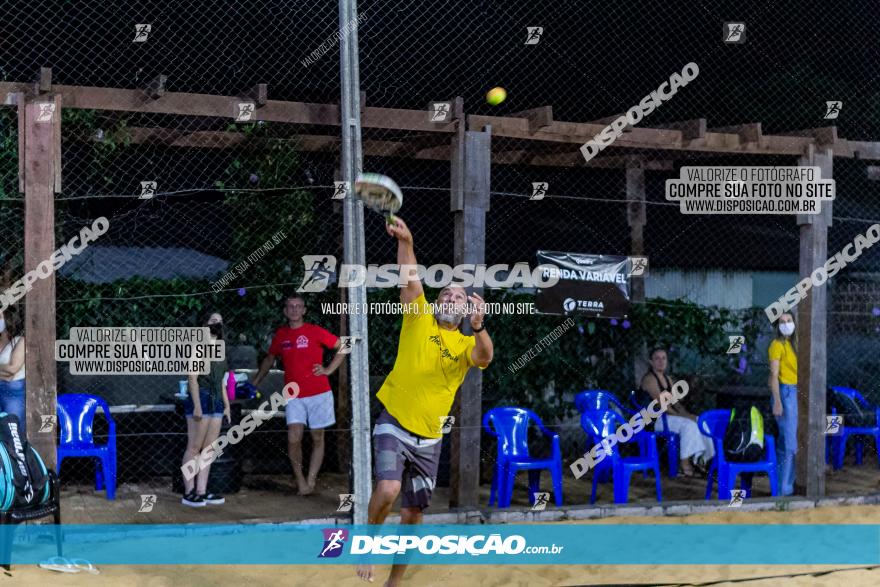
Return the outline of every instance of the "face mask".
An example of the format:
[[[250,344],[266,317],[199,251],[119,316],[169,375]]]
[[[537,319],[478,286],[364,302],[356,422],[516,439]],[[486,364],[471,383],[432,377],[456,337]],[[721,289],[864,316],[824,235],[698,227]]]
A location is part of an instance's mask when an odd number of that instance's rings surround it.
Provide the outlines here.
[[[794,333],[795,327],[794,322],[788,322],[779,324],[779,329],[781,333],[785,336],[790,336]]]
[[[214,323],[209,325],[208,326],[211,334],[219,339],[223,339],[223,323]]]

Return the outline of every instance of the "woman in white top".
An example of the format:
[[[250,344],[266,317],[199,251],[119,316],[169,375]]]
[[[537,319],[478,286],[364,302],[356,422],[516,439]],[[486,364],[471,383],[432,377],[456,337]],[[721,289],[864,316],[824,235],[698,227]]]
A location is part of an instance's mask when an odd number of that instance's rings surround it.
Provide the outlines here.
[[[25,342],[23,334],[21,315],[17,307],[13,306],[0,313],[0,411],[14,414],[19,418],[22,436],[26,438],[25,381]]]

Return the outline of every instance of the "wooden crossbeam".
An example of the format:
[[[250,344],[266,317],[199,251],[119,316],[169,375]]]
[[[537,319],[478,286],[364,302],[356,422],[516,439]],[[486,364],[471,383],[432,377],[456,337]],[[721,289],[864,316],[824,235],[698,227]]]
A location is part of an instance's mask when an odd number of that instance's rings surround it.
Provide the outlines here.
[[[267,84],[261,83],[254,86],[241,94],[241,97],[254,103],[257,109],[265,106],[267,99]]]
[[[762,139],[762,134],[761,123],[749,123],[723,127],[711,128],[708,132],[726,134],[737,134],[740,138],[741,142],[748,143],[756,143],[760,144]]]
[[[530,131],[534,131],[548,127],[553,123],[553,115],[552,106],[544,106],[518,112],[508,115],[511,117],[524,118],[528,120]]]
[[[256,138],[241,133],[221,131],[198,131],[192,132],[165,128],[131,127],[126,130],[131,144],[161,144],[172,147],[221,149],[232,148],[261,149],[280,139]],[[625,168],[627,159],[623,156],[600,156],[586,163],[579,151],[559,150],[557,145],[555,152],[547,148],[536,152],[530,149],[493,150],[492,163],[504,165],[523,164],[552,167],[587,167],[604,169]],[[362,139],[364,156],[408,158],[422,160],[449,160],[451,148],[447,140],[441,142],[437,136],[426,135],[418,137],[395,140],[381,140],[366,138]],[[293,141],[298,151],[332,153],[339,152],[340,138],[334,135],[296,134],[285,140]],[[647,170],[670,170],[674,168],[672,160],[655,159],[644,162]]]
[[[829,127],[824,127],[794,131],[787,131],[780,134],[786,136],[801,136],[812,137],[820,145],[833,145],[838,142],[837,126],[831,126]]]
[[[450,100],[433,100],[426,105],[426,111],[430,113],[433,111],[433,105],[439,103],[450,102],[450,113],[442,122],[434,122],[428,119],[432,125],[447,125],[464,119],[464,112],[463,99],[460,95]]]
[[[675,153],[718,155],[731,154],[792,155],[800,157],[807,145],[816,143],[815,133],[811,136],[761,135],[759,124],[708,130],[701,141],[687,140],[682,129],[635,127],[615,141],[614,149],[663,150]],[[63,108],[75,108],[188,116],[229,118],[240,97],[165,92],[160,100],[145,98],[144,91],[94,87],[53,85],[52,92],[62,95]],[[529,142],[530,149],[537,143],[552,143],[571,146],[574,151],[604,129],[602,124],[553,121],[545,127],[534,129],[528,118],[467,115],[467,129],[492,128],[493,139],[521,139]],[[368,107],[362,108],[362,128],[452,134],[458,127],[457,119],[464,120],[463,104],[457,102],[453,115],[459,118],[447,123],[432,123],[424,110],[414,110]],[[260,120],[281,122],[294,125],[340,126],[339,105],[267,100],[260,112]],[[835,156],[880,160],[880,142],[850,141],[838,138],[831,143]],[[33,91],[33,85],[29,83],[0,82],[0,95]],[[740,137],[740,141],[731,141],[731,135],[716,131],[732,129]],[[820,135],[820,140],[833,140],[835,135]]]
[[[590,120],[590,124],[600,125],[604,128],[619,118],[622,117],[626,118],[626,113],[621,113],[604,117],[591,121]],[[627,123],[622,129],[622,133],[627,133],[631,132],[633,127]]]
[[[167,75],[158,75],[147,83],[144,88],[143,91],[147,98],[155,100],[161,97],[165,94],[166,89]]]
[[[683,140],[692,140],[705,138],[707,131],[707,120],[703,118],[671,122],[662,124],[653,124],[647,125],[651,128],[677,130],[681,131]]]

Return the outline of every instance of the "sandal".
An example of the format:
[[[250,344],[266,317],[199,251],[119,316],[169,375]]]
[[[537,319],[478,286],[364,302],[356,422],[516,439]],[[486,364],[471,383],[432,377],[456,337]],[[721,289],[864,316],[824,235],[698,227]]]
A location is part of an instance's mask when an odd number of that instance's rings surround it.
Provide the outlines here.
[[[83,570],[71,563],[71,561],[63,557],[56,556],[40,563],[38,566],[43,569],[66,573],[77,573]]]

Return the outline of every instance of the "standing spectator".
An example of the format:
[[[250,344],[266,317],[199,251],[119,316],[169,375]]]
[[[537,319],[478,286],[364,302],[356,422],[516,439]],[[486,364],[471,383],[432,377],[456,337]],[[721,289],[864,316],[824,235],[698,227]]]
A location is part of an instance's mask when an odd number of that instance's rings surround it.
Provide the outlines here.
[[[276,330],[267,355],[261,364],[253,385],[259,386],[276,360],[280,358],[284,367],[285,389],[293,382],[298,390],[286,403],[286,420],[288,428],[288,452],[299,494],[304,496],[314,492],[318,473],[324,459],[325,443],[324,429],[335,424],[334,400],[328,377],[336,370],[345,358],[344,354],[337,352],[328,367],[323,366],[323,349],[341,350],[341,342],[339,338],[323,328],[305,322],[304,317],[307,311],[304,298],[298,295],[284,297],[283,310],[287,323]],[[305,426],[309,427],[313,443],[307,478],[303,475],[302,456],[302,440]]]
[[[771,343],[768,350],[770,370],[769,385],[772,396],[772,413],[776,420],[778,428],[778,440],[776,444],[778,473],[777,477],[781,496],[792,495],[795,478],[795,457],[797,450],[798,403],[797,396],[797,338],[795,332],[795,324],[791,313],[783,313],[777,323],[777,336]]]
[[[206,375],[190,373],[188,377],[188,387],[190,395],[183,405],[187,421],[188,443],[183,459],[184,466],[195,458],[200,466],[194,480],[184,477],[184,494],[182,504],[192,507],[203,507],[207,505],[219,505],[225,503],[225,497],[207,492],[207,486],[211,466],[197,457],[218,438],[224,415],[231,424],[230,408],[226,390],[226,379],[228,368],[226,360],[210,362],[210,372]],[[219,313],[210,313],[201,323],[210,329],[210,338],[212,342],[224,339],[223,320]]]
[[[20,421],[21,437],[26,438],[25,379],[25,340],[23,334],[23,327],[20,312],[17,306],[10,306],[4,312],[0,312],[0,410],[16,415]]]

